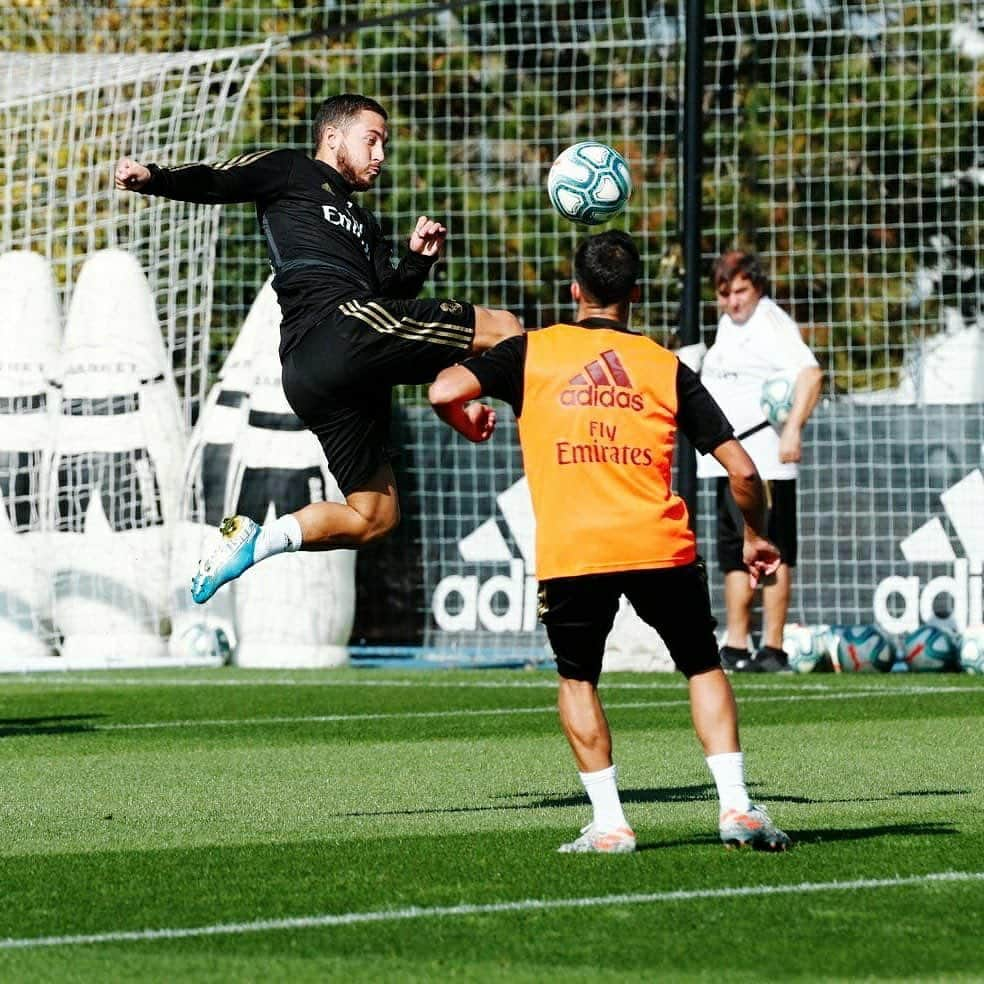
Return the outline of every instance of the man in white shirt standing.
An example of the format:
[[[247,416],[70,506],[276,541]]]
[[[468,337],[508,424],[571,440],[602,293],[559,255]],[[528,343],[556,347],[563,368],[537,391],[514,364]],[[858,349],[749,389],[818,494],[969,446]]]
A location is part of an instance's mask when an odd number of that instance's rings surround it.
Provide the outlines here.
[[[762,634],[758,652],[749,653],[748,644],[754,593],[742,562],[742,517],[730,495],[724,472],[710,454],[698,460],[698,477],[716,477],[718,561],[724,576],[728,631],[720,654],[724,669],[754,672],[789,670],[782,644],[797,550],[796,477],[802,454],[802,431],[819,398],[824,377],[815,357],[803,340],[796,322],[768,296],[768,281],[757,255],[740,251],[728,251],[719,258],[713,270],[713,283],[721,316],[715,341],[705,354],[700,379],[722,409],[765,482],[769,512],[766,535],[779,547],[782,561],[773,579],[762,586]],[[781,375],[796,380],[792,407],[781,431],[767,423],[760,405],[763,382]]]

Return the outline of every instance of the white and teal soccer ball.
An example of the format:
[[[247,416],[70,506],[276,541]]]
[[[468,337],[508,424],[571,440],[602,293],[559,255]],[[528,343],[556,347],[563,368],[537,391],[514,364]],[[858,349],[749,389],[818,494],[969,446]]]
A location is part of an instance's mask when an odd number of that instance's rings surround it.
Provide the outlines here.
[[[777,428],[781,428],[788,418],[792,408],[795,389],[795,379],[784,375],[769,378],[763,383],[760,398],[760,407],[768,422]]]
[[[789,664],[796,672],[805,673],[829,669],[830,652],[833,645],[833,635],[829,625],[804,625],[792,623],[786,625],[783,635],[783,648],[788,657]]]
[[[232,647],[228,636],[223,628],[200,621],[188,627],[179,634],[177,647],[171,647],[172,654],[196,664],[223,665],[231,661]]]
[[[607,221],[623,211],[631,195],[632,183],[628,166],[624,158],[610,146],[596,141],[584,141],[568,147],[556,159],[550,169],[547,180],[547,192],[552,205],[561,216],[579,224],[596,225]]]
[[[966,628],[962,634],[960,653],[960,667],[966,673],[978,675],[984,675],[984,625],[973,625]]]
[[[863,672],[887,672],[891,671],[895,658],[894,646],[888,636],[877,625],[849,625],[834,627],[833,632],[836,642],[834,653],[840,671],[848,673]]]
[[[905,634],[903,639],[902,656],[910,671],[925,672],[956,671],[960,668],[960,647],[955,636],[939,626],[924,624]]]

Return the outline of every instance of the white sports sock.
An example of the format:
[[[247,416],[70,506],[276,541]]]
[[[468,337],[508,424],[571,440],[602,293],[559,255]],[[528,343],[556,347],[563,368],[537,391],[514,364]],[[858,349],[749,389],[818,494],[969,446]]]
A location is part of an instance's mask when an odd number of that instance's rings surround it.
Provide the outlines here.
[[[605,769],[590,773],[578,772],[594,810],[594,823],[599,830],[608,831],[628,825],[622,809],[617,786],[617,771],[614,765]]]
[[[286,514],[262,526],[254,545],[254,562],[259,562],[267,557],[286,552],[293,552],[299,550],[302,543],[302,533],[298,522],[293,514]]]
[[[706,761],[716,784],[720,802],[720,809],[722,813],[731,808],[743,812],[747,811],[751,804],[745,785],[743,752],[717,754],[707,757]]]

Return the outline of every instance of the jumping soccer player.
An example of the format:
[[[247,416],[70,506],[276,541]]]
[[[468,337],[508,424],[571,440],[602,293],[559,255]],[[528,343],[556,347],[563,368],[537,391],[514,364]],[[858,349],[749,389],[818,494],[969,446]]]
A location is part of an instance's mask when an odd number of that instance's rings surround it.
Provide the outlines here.
[[[441,369],[523,331],[516,317],[507,311],[482,308],[460,300],[415,300],[443,249],[448,230],[439,222],[421,215],[409,238],[409,251],[395,267],[375,215],[352,200],[352,193],[370,189],[382,170],[388,136],[386,112],[378,102],[362,95],[340,94],[323,102],[314,121],[314,158],[291,148],[248,154],[215,167],[197,163],[168,169],[121,159],[115,170],[115,187],[176,200],[208,204],[254,202],[275,275],[273,283],[282,312],[280,353],[285,394],[296,415],[318,437],[346,503],[315,502],[262,527],[244,515],[225,518],[221,526],[222,542],[212,555],[202,560],[192,582],[192,595],[199,604],[208,600],[218,588],[264,558],[286,551],[361,547],[390,533],[399,521],[399,506],[389,444],[391,390],[394,385],[430,382]]]
[[[571,295],[577,306],[577,320],[505,340],[489,352],[442,371],[429,389],[430,400],[438,415],[472,442],[486,441],[495,430],[495,411],[475,399],[485,394],[508,402],[515,412],[536,522],[536,558],[540,611],[558,665],[560,719],[593,809],[593,820],[561,852],[623,853],[635,850],[636,838],[624,815],[617,788],[610,729],[597,691],[605,643],[623,594],[664,640],[677,667],[688,679],[693,723],[720,796],[719,832],[724,844],[784,851],[791,841],[747,795],[734,694],[720,664],[704,567],[696,552],[685,503],[670,489],[672,457],[677,427],[702,451],[712,453],[728,472],[731,489],[744,517],[743,557],[751,584],[779,564],[778,550],[762,536],[763,496],[761,480],[727,420],[694,373],[665,348],[627,328],[631,303],[638,299],[641,261],[632,238],[614,230],[585,240],[576,252]]]

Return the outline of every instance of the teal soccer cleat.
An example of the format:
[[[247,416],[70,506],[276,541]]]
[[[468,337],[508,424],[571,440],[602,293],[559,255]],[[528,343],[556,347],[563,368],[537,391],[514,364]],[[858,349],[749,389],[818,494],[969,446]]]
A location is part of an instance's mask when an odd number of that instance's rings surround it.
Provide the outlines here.
[[[222,585],[238,577],[254,563],[254,546],[261,529],[257,523],[245,516],[225,517],[219,527],[222,540],[208,557],[201,560],[191,583],[191,592],[195,603],[202,604],[209,600]]]

